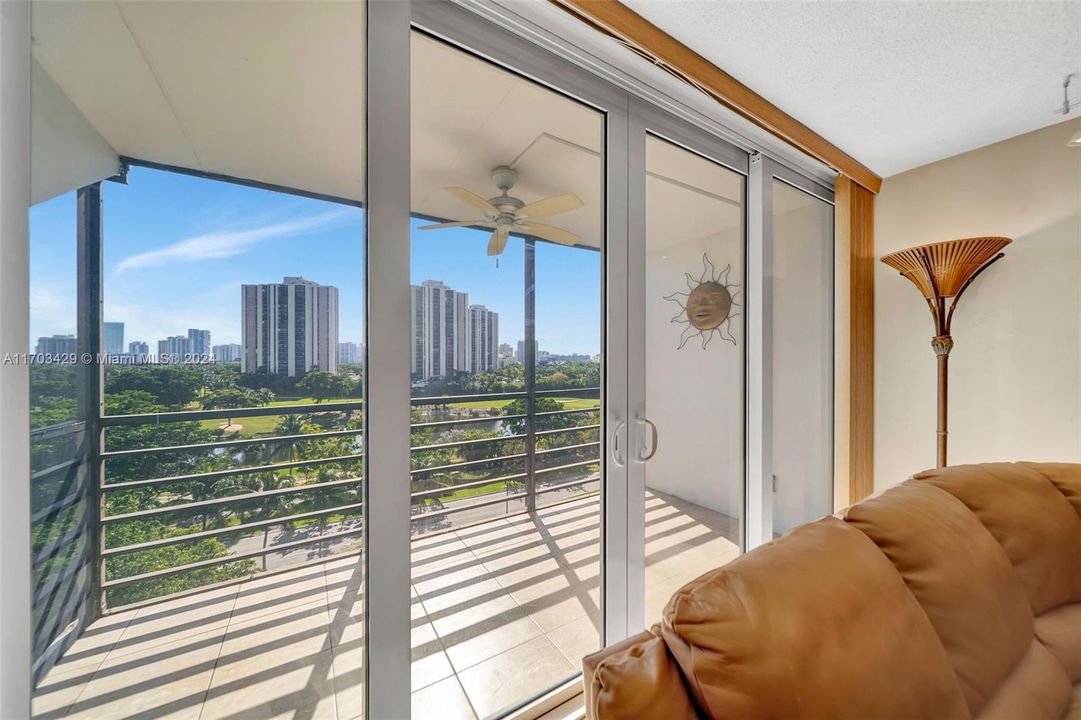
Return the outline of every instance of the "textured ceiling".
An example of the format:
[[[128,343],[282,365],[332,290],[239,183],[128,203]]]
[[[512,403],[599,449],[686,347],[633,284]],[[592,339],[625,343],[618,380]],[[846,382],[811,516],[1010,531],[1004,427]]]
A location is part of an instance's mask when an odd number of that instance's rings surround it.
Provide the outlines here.
[[[813,129],[884,177],[1062,121],[1062,81],[1069,72],[1079,72],[1072,85],[1072,101],[1081,101],[1081,2],[1004,1],[1000,2],[823,2],[680,0],[623,0],[628,6]],[[1081,122],[1080,107],[1073,110]]]

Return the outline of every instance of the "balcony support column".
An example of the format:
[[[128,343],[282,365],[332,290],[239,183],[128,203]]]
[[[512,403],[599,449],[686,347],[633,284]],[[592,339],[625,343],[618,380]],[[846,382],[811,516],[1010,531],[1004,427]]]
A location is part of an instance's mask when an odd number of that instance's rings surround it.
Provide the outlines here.
[[[525,318],[523,358],[524,362],[525,417],[526,490],[527,494],[526,501],[527,511],[531,513],[536,512],[536,435],[536,414],[535,391],[537,345],[536,340],[535,269],[535,240],[528,237],[525,241],[524,256],[524,312]]]
[[[104,462],[101,455],[104,440],[101,419],[103,412],[103,366],[99,361],[102,353],[103,273],[103,243],[101,183],[95,183],[77,190],[77,338],[79,386],[78,416],[85,423],[84,446],[87,474],[86,506],[90,514],[88,528],[92,568],[89,585],[88,624],[100,615],[106,604],[102,589],[105,570],[100,550],[105,546],[101,519],[104,513],[103,495],[100,491],[104,476]]]

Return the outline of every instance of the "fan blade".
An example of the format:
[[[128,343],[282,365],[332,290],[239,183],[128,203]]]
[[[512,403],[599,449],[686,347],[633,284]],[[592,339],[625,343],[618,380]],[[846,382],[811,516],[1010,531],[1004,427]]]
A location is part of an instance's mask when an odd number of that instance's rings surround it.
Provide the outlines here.
[[[584,206],[582,201],[575,193],[568,193],[551,197],[524,206],[518,212],[518,216],[533,218],[545,217],[573,210]]]
[[[485,226],[491,226],[492,224],[485,219],[480,219],[473,221],[464,221],[450,222],[420,226],[416,229],[421,230],[431,230],[456,227]]]
[[[496,229],[491,235],[487,249],[487,255],[492,256],[496,256],[502,254],[506,246],[509,233],[508,229]]]
[[[465,202],[479,208],[485,212],[495,215],[499,215],[499,210],[482,197],[462,187],[453,186],[443,188],[448,192],[454,195]]]
[[[523,232],[537,237],[543,239],[565,245],[576,245],[582,240],[578,235],[564,229],[544,224],[536,223],[529,223],[522,227]]]

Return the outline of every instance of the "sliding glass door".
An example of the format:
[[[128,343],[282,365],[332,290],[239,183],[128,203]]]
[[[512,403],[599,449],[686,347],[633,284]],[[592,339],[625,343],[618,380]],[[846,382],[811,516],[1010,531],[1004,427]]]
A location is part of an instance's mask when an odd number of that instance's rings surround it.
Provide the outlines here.
[[[687,581],[738,556],[741,547],[744,485],[745,321],[745,194],[747,155],[702,131],[641,105],[632,106],[631,154],[632,190],[639,183],[638,202],[632,202],[630,261],[630,447],[629,550],[637,562],[631,567],[631,631],[656,623],[669,596]]]

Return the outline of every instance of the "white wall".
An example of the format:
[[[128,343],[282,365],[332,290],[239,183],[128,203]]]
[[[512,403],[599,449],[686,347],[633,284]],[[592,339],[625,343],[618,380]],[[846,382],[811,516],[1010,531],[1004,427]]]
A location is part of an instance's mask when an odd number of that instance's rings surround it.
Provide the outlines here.
[[[917,244],[970,236],[1002,235],[1014,238],[1003,259],[980,276],[964,295],[953,320],[954,348],[950,356],[949,401],[949,464],[1005,460],[1081,461],[1081,149],[1065,147],[1069,138],[1081,125],[1081,117],[887,178],[876,201],[876,256]],[[931,317],[916,288],[894,271],[877,262],[875,284],[875,489],[886,488],[935,463],[936,376]]]
[[[680,307],[663,296],[688,291],[684,272],[699,278],[703,270],[702,254],[706,252],[719,273],[729,264],[733,265],[728,281],[742,289],[742,228],[735,228],[713,235],[647,252],[646,275],[648,347],[646,361],[646,415],[657,425],[659,437],[657,452],[646,465],[646,483],[649,488],[671,494],[732,517],[741,517],[744,449],[743,420],[744,356],[743,307],[733,307],[732,313],[739,313],[730,326],[737,343],[736,347],[715,335],[704,350],[698,337],[690,339],[682,349],[677,350],[684,325],[670,323]],[[735,300],[742,305],[742,292]]]

